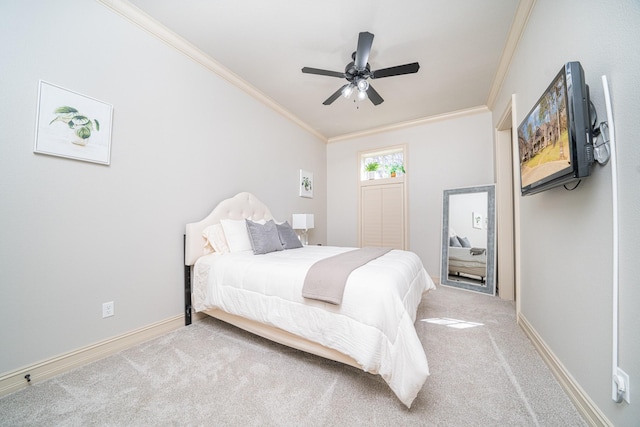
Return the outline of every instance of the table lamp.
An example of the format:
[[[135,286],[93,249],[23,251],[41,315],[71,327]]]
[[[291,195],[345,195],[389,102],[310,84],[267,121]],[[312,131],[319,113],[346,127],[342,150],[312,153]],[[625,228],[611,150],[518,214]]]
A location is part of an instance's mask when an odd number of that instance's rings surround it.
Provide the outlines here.
[[[314,214],[293,214],[292,228],[296,230],[302,230],[301,233],[302,236],[301,241],[303,245],[308,245],[308,230],[314,228]]]

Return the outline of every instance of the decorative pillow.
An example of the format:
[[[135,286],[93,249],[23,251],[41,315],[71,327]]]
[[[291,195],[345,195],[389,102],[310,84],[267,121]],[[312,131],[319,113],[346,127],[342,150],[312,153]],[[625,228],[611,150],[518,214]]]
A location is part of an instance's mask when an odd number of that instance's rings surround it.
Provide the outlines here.
[[[460,241],[458,240],[457,236],[451,236],[449,239],[449,246],[454,247],[461,247]]]
[[[237,252],[251,250],[252,248],[245,220],[234,220],[222,219],[220,222],[222,226],[230,252]]]
[[[276,224],[272,219],[264,224],[260,224],[256,222],[246,219],[246,227],[248,231],[251,246],[255,255],[284,250],[280,240]]]
[[[457,238],[460,242],[460,245],[464,248],[470,248],[472,247],[470,242],[468,238],[467,237],[463,237],[457,236]]]
[[[230,251],[227,241],[225,237],[224,230],[221,224],[214,224],[207,227],[203,230],[203,236],[206,240],[205,249],[205,254],[213,252],[222,253],[229,253]]]
[[[285,250],[299,248],[304,247],[289,223],[286,221],[281,224],[276,224],[279,237],[280,241],[282,245]]]

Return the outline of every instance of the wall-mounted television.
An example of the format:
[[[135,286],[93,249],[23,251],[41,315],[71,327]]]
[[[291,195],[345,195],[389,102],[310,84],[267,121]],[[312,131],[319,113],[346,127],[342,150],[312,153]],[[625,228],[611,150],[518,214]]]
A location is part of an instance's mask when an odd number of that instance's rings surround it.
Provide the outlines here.
[[[568,62],[560,71],[522,122],[518,128],[518,140],[521,186],[521,195],[530,195],[578,180],[589,175],[593,159],[593,136],[590,115],[589,87],[585,84],[584,72],[579,62]]]

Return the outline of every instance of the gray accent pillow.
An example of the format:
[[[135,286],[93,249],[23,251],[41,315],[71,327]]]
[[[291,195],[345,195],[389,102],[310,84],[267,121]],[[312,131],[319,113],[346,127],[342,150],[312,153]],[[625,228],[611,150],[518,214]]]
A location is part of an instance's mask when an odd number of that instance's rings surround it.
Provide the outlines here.
[[[276,225],[274,221],[270,220],[264,224],[260,224],[247,219],[245,220],[252,248],[254,254],[264,254],[276,251],[280,251],[284,248],[281,243]]]
[[[285,250],[299,248],[304,247],[289,223],[286,221],[281,224],[276,224],[279,237],[280,241],[282,245]]]
[[[464,248],[471,248],[472,246],[468,238],[467,237],[463,237],[457,236],[458,240],[460,241],[460,245]]]
[[[459,241],[457,236],[451,236],[449,240],[449,246],[454,247],[461,247],[460,241]]]

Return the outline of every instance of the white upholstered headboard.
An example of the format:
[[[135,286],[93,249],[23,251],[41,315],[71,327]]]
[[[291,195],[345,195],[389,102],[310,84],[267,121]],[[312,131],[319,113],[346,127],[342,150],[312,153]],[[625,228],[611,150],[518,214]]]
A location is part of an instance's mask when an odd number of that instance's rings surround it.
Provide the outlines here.
[[[200,221],[193,223],[187,223],[186,228],[185,255],[185,265],[193,265],[204,253],[205,240],[202,234],[204,229],[210,225],[219,223],[221,219],[226,219],[241,220],[247,218],[256,221],[262,219],[267,220],[274,219],[268,207],[264,204],[252,194],[247,192],[242,192],[231,198],[224,200],[217,205],[210,214]]]

